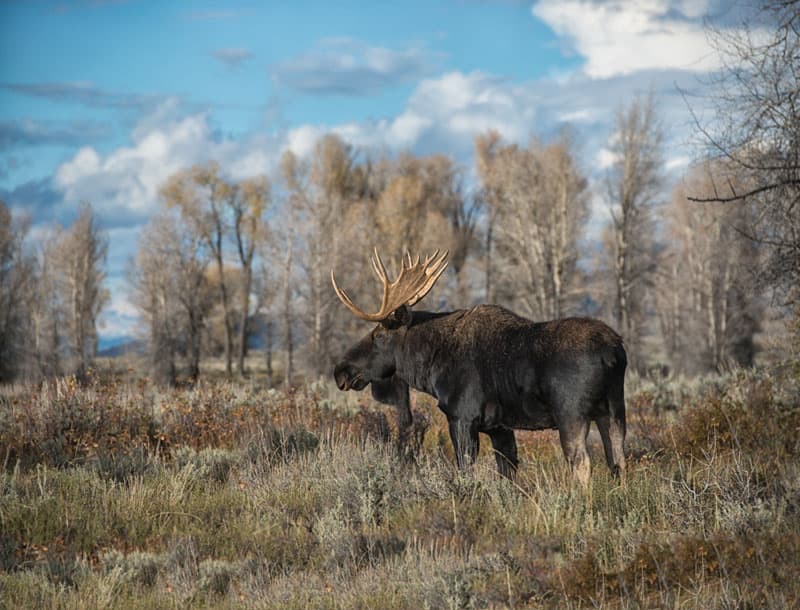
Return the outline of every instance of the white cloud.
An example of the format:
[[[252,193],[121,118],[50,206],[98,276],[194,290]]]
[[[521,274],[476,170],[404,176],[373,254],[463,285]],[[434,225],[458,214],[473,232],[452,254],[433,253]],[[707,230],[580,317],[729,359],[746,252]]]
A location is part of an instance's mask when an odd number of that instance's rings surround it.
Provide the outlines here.
[[[471,141],[474,136],[489,129],[495,129],[506,139],[516,141],[523,139],[529,134],[536,111],[536,100],[528,88],[515,86],[510,82],[479,72],[465,73],[453,72],[436,79],[423,81],[411,99],[407,111],[420,117],[432,116],[432,125],[446,136],[452,136]]]
[[[302,126],[289,130],[287,135],[286,148],[299,157],[305,157],[311,153],[317,140],[328,131],[323,127],[311,125],[302,125]]]
[[[430,72],[440,59],[440,55],[419,47],[397,50],[368,45],[360,41],[348,38],[329,38],[322,41],[310,51],[274,65],[273,71],[277,81],[299,92],[314,95],[367,95],[379,92],[388,87],[416,79]]]
[[[595,160],[597,168],[601,170],[605,170],[611,167],[617,160],[618,156],[607,148],[601,148],[596,155]]]
[[[318,138],[325,133],[334,133],[355,146],[380,152],[409,150],[421,155],[436,152],[448,154],[467,167],[471,166],[474,136],[489,129],[497,130],[506,141],[524,144],[533,135],[547,139],[564,124],[572,124],[577,132],[576,140],[588,171],[594,174],[604,172],[612,161],[608,147],[617,110],[638,95],[652,90],[657,102],[659,116],[665,128],[670,158],[689,154],[685,145],[689,116],[684,102],[675,87],[675,83],[695,82],[693,73],[672,70],[632,74],[604,79],[593,79],[579,73],[559,82],[549,79],[519,83],[477,71],[468,73],[452,72],[422,80],[412,93],[400,113],[383,119],[332,125],[304,125],[289,130],[284,145],[302,157],[309,154]]]
[[[666,160],[665,165],[665,169],[668,171],[676,171],[683,170],[690,165],[692,160],[689,156],[681,155],[682,156],[673,157]]]
[[[538,93],[531,86],[517,86],[506,80],[475,71],[470,73],[453,72],[421,81],[399,114],[392,118],[326,127],[306,125],[290,130],[287,140],[288,147],[298,154],[306,154],[311,151],[315,140],[325,132],[333,132],[354,145],[373,149],[412,150],[420,153],[439,152],[461,157],[471,151],[474,136],[489,129],[495,129],[507,140],[520,142],[526,140],[535,126]]]
[[[414,112],[404,112],[389,124],[387,138],[395,146],[399,148],[409,148],[418,140],[422,133],[433,126],[434,122],[430,117],[422,116]]]
[[[97,152],[91,147],[82,147],[76,154],[73,159],[63,164],[56,170],[55,177],[55,182],[58,187],[66,188],[82,179],[83,177],[91,175],[98,171],[100,164],[100,158]]]
[[[610,0],[601,2],[590,0],[540,0],[532,8],[533,15],[545,22],[558,34],[567,38],[577,53],[587,59],[583,71],[592,78],[607,78],[612,76],[630,74],[638,71],[676,69],[696,71],[704,71],[718,67],[717,57],[706,38],[700,18],[708,9],[708,1],[670,0]]]
[[[215,159],[236,179],[270,171],[276,159],[275,147],[263,136],[239,142],[220,138],[213,129],[206,112],[180,117],[176,105],[171,101],[165,103],[141,121],[132,131],[130,145],[118,148],[104,157],[90,147],[81,148],[73,158],[65,162],[56,170],[54,184],[63,194],[65,205],[71,205],[82,200],[88,200],[108,223],[143,220],[154,211],[158,200],[158,190],[171,174],[192,165]]]

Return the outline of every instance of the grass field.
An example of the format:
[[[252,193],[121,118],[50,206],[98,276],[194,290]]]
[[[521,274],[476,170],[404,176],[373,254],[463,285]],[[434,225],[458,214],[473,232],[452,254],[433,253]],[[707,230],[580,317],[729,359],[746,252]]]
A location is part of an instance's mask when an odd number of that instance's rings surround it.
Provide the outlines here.
[[[624,486],[609,477],[593,432],[593,474],[589,488],[572,485],[554,432],[519,434],[522,465],[515,483],[498,478],[485,438],[476,468],[467,474],[455,471],[444,419],[426,396],[416,396],[413,445],[402,452],[395,447],[392,409],[373,404],[367,395],[343,394],[326,385],[311,385],[289,395],[250,383],[206,382],[193,389],[166,391],[127,376],[101,377],[83,389],[68,378],[39,387],[11,386],[0,389],[0,605],[15,608],[540,608],[800,608],[800,371],[786,366],[687,383],[628,380],[629,472]]]

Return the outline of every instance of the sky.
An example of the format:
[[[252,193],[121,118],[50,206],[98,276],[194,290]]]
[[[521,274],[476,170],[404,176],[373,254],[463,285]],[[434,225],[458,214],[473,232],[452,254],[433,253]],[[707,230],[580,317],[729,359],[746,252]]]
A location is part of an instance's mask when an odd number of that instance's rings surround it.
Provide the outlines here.
[[[416,154],[445,153],[464,167],[467,177],[473,169],[473,136],[492,128],[508,141],[526,143],[532,135],[544,140],[567,124],[576,132],[583,167],[598,182],[613,160],[608,148],[616,111],[636,97],[653,91],[665,135],[664,172],[676,177],[697,155],[688,103],[696,113],[704,113],[704,83],[720,62],[705,35],[704,23],[735,28],[739,4],[717,0],[484,0],[405,0],[401,2],[308,1],[278,2],[159,0],[0,0],[0,198],[17,214],[31,217],[33,237],[56,223],[71,223],[80,201],[90,201],[109,239],[108,280],[112,298],[101,319],[100,333],[105,342],[133,334],[137,319],[124,278],[140,229],[159,206],[158,188],[173,172],[215,158],[234,180],[260,174],[273,176],[284,150],[307,155],[320,135],[333,131],[358,149],[387,155],[407,150]],[[603,202],[597,197],[592,223],[601,223]]]

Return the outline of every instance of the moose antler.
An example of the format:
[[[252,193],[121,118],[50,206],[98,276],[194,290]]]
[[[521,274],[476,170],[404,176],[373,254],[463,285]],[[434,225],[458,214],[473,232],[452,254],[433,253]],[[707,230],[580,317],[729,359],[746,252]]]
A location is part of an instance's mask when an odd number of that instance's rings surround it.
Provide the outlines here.
[[[344,290],[338,287],[333,270],[331,270],[331,279],[337,295],[346,307],[357,317],[366,321],[379,322],[386,319],[399,307],[403,305],[412,306],[420,300],[428,293],[447,267],[448,250],[440,254],[438,249],[421,263],[419,256],[412,258],[408,252],[402,261],[400,273],[394,282],[390,282],[384,265],[375,247],[371,261],[373,268],[383,285],[383,295],[379,311],[373,314],[368,313],[356,306]]]

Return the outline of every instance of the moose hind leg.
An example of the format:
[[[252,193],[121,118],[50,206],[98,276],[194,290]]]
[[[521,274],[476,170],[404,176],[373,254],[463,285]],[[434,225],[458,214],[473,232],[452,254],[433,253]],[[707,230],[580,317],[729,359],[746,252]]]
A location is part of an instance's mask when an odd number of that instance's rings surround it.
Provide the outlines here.
[[[589,456],[586,446],[586,439],[589,429],[590,419],[580,416],[575,416],[559,423],[559,436],[564,455],[571,469],[573,478],[586,486],[589,482],[591,469]]]
[[[503,476],[509,479],[513,479],[518,466],[517,447],[513,430],[502,428],[489,432],[495,454],[498,472]]]
[[[455,454],[458,467],[463,470],[469,467],[477,458],[479,447],[479,442],[477,426],[477,422],[456,418],[448,418],[449,431]]]
[[[611,414],[597,418],[596,423],[601,437],[608,466],[614,476],[624,478],[625,470],[624,441],[625,437],[625,423],[624,414],[621,418],[618,414]]]

